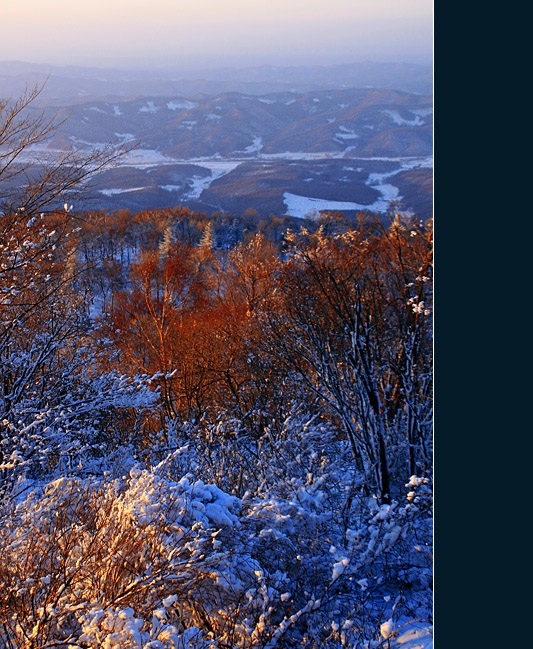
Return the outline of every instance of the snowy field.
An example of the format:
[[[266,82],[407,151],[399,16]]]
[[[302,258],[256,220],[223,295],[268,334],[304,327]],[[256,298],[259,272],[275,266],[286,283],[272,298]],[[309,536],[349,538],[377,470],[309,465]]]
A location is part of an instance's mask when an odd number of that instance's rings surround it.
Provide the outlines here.
[[[192,200],[199,199],[202,192],[210,186],[213,181],[229,173],[241,164],[240,161],[235,162],[231,161],[220,161],[214,160],[207,165],[203,162],[201,163],[194,163],[211,171],[211,176],[204,177],[198,176],[193,176],[193,181],[191,190],[183,196],[183,199],[188,200]]]
[[[210,187],[215,180],[229,173],[242,164],[251,161],[306,161],[340,159],[346,157],[346,151],[309,153],[287,152],[272,154],[261,153],[263,145],[260,137],[256,137],[250,146],[239,155],[229,158],[215,154],[214,156],[183,159],[171,158],[154,149],[135,148],[123,155],[120,167],[131,167],[139,169],[149,169],[154,167],[179,164],[199,166],[210,171],[210,176],[193,176],[191,189],[181,196],[181,200],[200,200],[202,192]],[[317,218],[321,211],[355,211],[366,210],[382,213],[387,212],[391,202],[403,200],[397,187],[386,180],[401,171],[419,168],[433,168],[433,157],[385,157],[357,158],[361,163],[379,161],[396,163],[398,167],[392,171],[384,173],[370,173],[365,185],[379,191],[380,197],[373,204],[366,204],[354,202],[328,200],[285,192],[283,198],[287,214],[299,218]],[[21,162],[35,162],[46,159],[52,159],[62,152],[39,146],[29,148],[20,159]],[[110,187],[99,190],[102,195],[109,196],[146,189],[142,187],[128,188]],[[131,135],[126,133],[115,133],[122,144],[130,140]],[[160,186],[163,191],[178,192],[181,187],[173,185]],[[83,147],[90,144],[79,140],[75,142]],[[344,137],[351,137],[351,133],[339,133]],[[254,154],[252,158],[242,155],[243,153]],[[98,148],[99,144],[93,145],[91,149]]]
[[[375,207],[352,202],[330,201],[322,199],[312,198],[297,195],[285,192],[283,196],[286,207],[286,214],[299,218],[318,218],[321,211],[327,210],[331,211],[376,209]],[[374,205],[381,205],[382,201],[378,201]]]
[[[381,198],[369,205],[352,202],[332,201],[295,195],[288,192],[284,192],[284,202],[286,206],[288,215],[299,218],[318,218],[321,211],[366,210],[383,213],[389,209],[390,202],[400,200],[401,198],[397,187],[383,182],[384,179],[397,173],[397,169],[393,172],[389,173],[371,173],[366,184],[374,188],[381,193]]]
[[[371,160],[393,161],[400,163],[400,168],[390,172],[369,174],[366,185],[375,189],[381,194],[381,198],[371,204],[363,204],[352,202],[332,201],[296,195],[288,192],[284,193],[283,198],[289,215],[299,218],[318,218],[322,210],[332,211],[353,210],[353,211],[366,210],[383,213],[387,211],[391,202],[401,200],[398,188],[391,184],[384,182],[387,178],[394,176],[400,171],[418,168],[432,168],[432,158],[402,158],[398,159],[384,158],[372,158]]]

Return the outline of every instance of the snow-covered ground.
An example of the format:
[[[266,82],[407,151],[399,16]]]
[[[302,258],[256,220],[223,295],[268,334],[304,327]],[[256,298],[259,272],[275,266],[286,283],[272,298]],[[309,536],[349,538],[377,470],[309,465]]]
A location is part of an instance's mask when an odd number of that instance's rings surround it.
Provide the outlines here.
[[[288,214],[300,218],[318,216],[321,210],[368,210],[378,212],[387,212],[392,201],[401,200],[398,187],[384,181],[402,170],[418,168],[432,168],[432,157],[386,158],[368,158],[369,161],[390,161],[398,163],[399,168],[390,172],[369,174],[366,184],[375,189],[382,195],[373,204],[363,204],[355,202],[335,201],[297,195],[289,192],[284,193],[283,198]],[[178,164],[193,164],[210,170],[211,176],[193,176],[191,190],[182,196],[183,200],[195,200],[200,198],[202,192],[210,186],[213,181],[233,171],[248,158],[235,158],[229,159],[218,156],[187,159],[172,159],[155,150],[143,149],[134,149],[125,156],[123,165],[144,169],[159,165]],[[326,159],[332,157],[323,153],[311,154],[294,153],[274,154],[261,154],[262,142],[260,137],[254,139],[252,144],[245,151],[249,153],[255,152],[258,160],[277,160],[281,159],[304,160]],[[101,190],[101,194],[110,195],[139,190],[144,188],[110,189]],[[167,185],[161,188],[168,191],[178,191],[180,187]]]
[[[416,623],[408,624],[404,627],[392,632],[390,640],[390,649],[433,649],[433,627]],[[387,631],[383,628],[382,634],[386,640]],[[388,649],[387,644],[383,647]]]
[[[157,112],[158,112],[159,108],[155,106],[154,102],[152,101],[148,101],[146,105],[142,106],[139,110],[139,112],[144,112],[153,114]]]
[[[98,192],[106,196],[110,196],[117,195],[129,192],[138,191],[142,191],[148,189],[147,187],[135,187],[133,188],[127,188],[119,189],[115,188],[98,190],[100,191]]]
[[[169,110],[180,110],[184,109],[188,110],[198,106],[198,103],[187,100],[181,100],[177,101],[169,101],[166,105]]]
[[[321,210],[337,211],[346,210],[368,210],[376,212],[385,212],[390,208],[390,203],[401,199],[398,188],[391,184],[383,181],[403,170],[432,166],[432,158],[407,158],[397,159],[373,158],[372,160],[392,160],[400,162],[400,168],[390,172],[369,174],[366,184],[380,192],[381,198],[371,204],[366,205],[354,202],[333,201],[296,195],[288,192],[284,193],[283,198],[289,215],[299,218],[315,218],[319,216]]]
[[[144,168],[164,164],[176,164],[175,160],[166,156],[154,149],[148,149],[136,148],[125,154],[121,161],[121,166],[131,166],[139,168]]]
[[[260,137],[255,137],[252,144],[245,149],[246,154],[247,153],[251,153],[260,152],[263,147],[262,138]]]
[[[190,200],[199,199],[202,192],[210,186],[213,181],[232,171],[234,169],[240,164],[240,161],[235,162],[231,161],[214,160],[206,164],[204,161],[200,166],[207,168],[211,171],[211,175],[206,177],[198,176],[193,176],[192,182],[192,186],[189,192],[183,196],[183,199]]]
[[[353,202],[332,201],[328,200],[299,196],[286,191],[283,196],[286,207],[286,213],[291,216],[299,218],[318,218],[323,210],[335,211],[348,210],[361,210],[372,209],[372,206],[365,205]]]
[[[420,114],[416,114],[414,120],[407,120],[401,117],[397,111],[389,110],[384,110],[383,113],[388,114],[395,124],[402,126],[402,125],[415,126],[419,126],[424,124],[426,122],[421,118]]]
[[[272,161],[281,160],[302,161],[340,159],[346,155],[346,151],[340,152],[321,152],[313,153],[287,152],[272,154],[261,153],[263,146],[261,137],[257,136],[243,152],[236,152],[235,157],[223,158],[219,153],[212,156],[184,159],[171,158],[154,149],[135,148],[125,154],[120,165],[144,169],[162,165],[193,164],[209,170],[211,175],[202,177],[194,175],[191,190],[183,196],[183,200],[199,199],[202,192],[210,186],[213,181],[230,172],[243,163],[249,161],[250,157],[242,157],[242,153],[253,154],[256,161]],[[359,158],[362,162],[382,161],[398,163],[398,168],[390,172],[369,174],[366,184],[380,192],[380,198],[370,205],[353,202],[327,200],[285,192],[283,198],[288,214],[300,218],[318,216],[321,210],[368,210],[378,212],[386,212],[389,208],[390,202],[402,199],[396,186],[385,181],[400,171],[418,168],[433,168],[433,156],[425,157],[383,157]],[[48,149],[42,145],[28,148],[20,157],[21,163],[40,159],[56,157],[61,151]],[[107,188],[99,191],[103,194],[110,196],[126,192],[143,190],[142,186],[128,189],[118,188]],[[100,145],[70,138],[79,146],[94,150]],[[126,133],[115,133],[121,144],[131,141],[133,135]],[[343,131],[338,134],[344,138],[357,137],[354,133],[340,127]],[[177,186],[165,185],[162,189],[169,191],[179,191]],[[424,116],[422,109],[417,116]]]

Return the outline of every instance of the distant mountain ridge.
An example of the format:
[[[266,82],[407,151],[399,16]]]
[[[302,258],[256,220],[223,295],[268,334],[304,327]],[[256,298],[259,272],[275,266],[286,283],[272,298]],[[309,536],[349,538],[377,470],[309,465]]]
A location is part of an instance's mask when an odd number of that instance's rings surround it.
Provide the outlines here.
[[[272,93],[262,96],[237,93],[223,93],[215,96],[197,95],[190,97],[154,97],[112,102],[89,102],[46,111],[65,122],[50,141],[49,148],[79,148],[92,147],[112,141],[137,141],[141,148],[154,150],[173,160],[185,160],[206,157],[233,157],[256,158],[260,155],[288,154],[293,153],[342,155],[347,154],[366,157],[429,156],[432,151],[432,98],[394,90],[349,89],[293,93]]]
[[[226,68],[206,70],[181,70],[173,67],[145,70],[79,67],[75,66],[57,66],[10,61],[0,61],[0,97],[16,96],[22,93],[27,86],[46,84],[38,103],[42,105],[62,105],[90,99],[121,99],[152,95],[161,96],[207,94],[214,95],[225,92],[238,92],[254,94],[289,91],[302,92],[323,89],[368,87],[392,89],[421,94],[432,94],[432,67],[401,62],[387,63],[362,62],[327,66],[264,66],[245,68]]]

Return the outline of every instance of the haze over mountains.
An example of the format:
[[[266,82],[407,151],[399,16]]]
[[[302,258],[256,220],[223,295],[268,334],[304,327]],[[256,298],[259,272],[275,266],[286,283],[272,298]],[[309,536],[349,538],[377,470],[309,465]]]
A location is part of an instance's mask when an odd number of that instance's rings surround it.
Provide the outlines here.
[[[31,151],[36,156],[71,148],[91,149],[112,141],[131,149],[119,166],[98,176],[90,186],[91,207],[141,209],[182,205],[210,213],[220,211],[241,214],[251,208],[264,215],[289,213],[296,217],[324,209],[386,211],[389,201],[398,201],[402,207],[428,219],[432,214],[432,121],[431,68],[406,64],[359,64],[321,67],[279,68],[269,66],[201,73],[122,71],[82,68],[57,68],[9,62],[0,64],[0,97],[17,96],[34,83],[47,83],[32,110],[41,111],[65,121],[43,149]]]
[[[288,90],[298,92],[330,88],[354,88],[358,87],[391,88],[421,94],[432,94],[432,70],[430,66],[407,63],[390,63],[360,62],[340,65],[306,66],[280,66],[266,65],[255,67],[194,70],[172,67],[155,69],[133,70],[95,67],[61,66],[28,63],[17,61],[0,61],[0,92],[2,96],[17,96],[29,85],[47,83],[37,103],[43,105],[60,105],[98,98],[129,98],[153,95],[169,96],[201,93],[212,94],[231,91],[258,94]]]

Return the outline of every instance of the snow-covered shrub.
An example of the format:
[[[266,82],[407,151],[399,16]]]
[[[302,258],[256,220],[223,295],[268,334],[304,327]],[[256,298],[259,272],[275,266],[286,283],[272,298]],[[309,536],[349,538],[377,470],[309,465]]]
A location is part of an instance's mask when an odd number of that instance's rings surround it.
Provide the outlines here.
[[[431,489],[426,479],[413,477],[406,487],[407,499],[380,506],[375,499],[364,496],[347,442],[337,438],[334,428],[296,408],[278,432],[263,430],[261,435],[250,437],[241,428],[238,421],[222,418],[212,427],[175,429],[173,443],[179,449],[157,467],[157,471],[176,475],[188,467],[194,476],[224,487],[224,491],[238,493],[242,503],[239,526],[232,528],[231,541],[233,551],[227,565],[227,574],[236,576],[244,564],[255,572],[255,583],[250,584],[241,576],[238,581],[248,584],[234,628],[254,647],[298,646],[303,643],[312,647],[362,647],[379,637],[381,624],[390,619],[395,629],[407,619],[431,620]],[[231,616],[227,607],[223,613],[228,621]]]
[[[431,488],[427,479],[411,477],[404,501],[378,506],[375,499],[365,497],[356,491],[357,474],[350,472],[350,450],[325,427],[310,419],[295,417],[287,423],[285,438],[276,440],[264,456],[264,481],[258,491],[243,498],[243,524],[252,531],[248,540],[251,554],[267,569],[262,576],[263,584],[273,591],[268,608],[267,648],[289,641],[311,647],[363,647],[379,635],[380,624],[390,618],[397,628],[409,620],[431,623],[432,598],[431,583]]]
[[[345,442],[337,439],[332,428],[296,407],[293,413],[276,432],[267,429],[252,437],[246,434],[236,421],[223,419],[194,438],[188,429],[188,450],[179,455],[180,462],[189,461],[195,472],[243,496],[240,532],[234,535],[234,558],[239,561],[248,556],[253,563],[255,582],[246,592],[239,624],[252,647],[276,646],[290,635],[293,644],[303,640],[308,621],[324,604],[318,600],[331,581],[335,558],[330,552],[332,544],[341,545],[345,526],[346,502],[355,478],[350,459],[350,450]],[[322,615],[326,618],[330,614],[327,608]]]
[[[70,474],[99,473],[109,467],[110,456],[120,447],[131,443],[132,439],[121,439],[119,423],[124,413],[135,412],[138,417],[143,411],[153,408],[158,399],[158,393],[152,389],[148,377],[141,376],[130,378],[114,372],[96,373],[91,369],[92,353],[81,346],[76,350],[70,350],[67,363],[59,363],[38,390],[26,390],[11,406],[0,421],[0,493],[8,493],[17,483],[26,478],[46,480],[50,475],[60,476]],[[32,359],[17,354],[17,364],[31,364]],[[16,361],[12,357],[11,366]]]
[[[212,445],[209,457],[204,453],[206,437],[195,439],[188,430],[188,446],[181,446],[151,469],[135,465],[126,476],[113,479],[59,478],[14,504],[4,500],[0,532],[0,592],[7,594],[0,609],[0,642],[16,648],[58,642],[73,649],[84,647],[138,647],[142,649],[270,649],[303,646],[328,649],[366,649],[379,646],[386,630],[393,639],[408,621],[431,622],[431,486],[427,478],[412,477],[406,487],[406,499],[381,506],[358,491],[357,477],[346,442],[336,438],[333,430],[315,418],[296,411],[277,435],[267,431],[250,441],[239,457],[239,437],[226,445]],[[219,481],[235,492],[247,485],[241,499],[214,482]],[[177,432],[173,443],[184,441]]]
[[[207,648],[218,618],[220,605],[225,599],[229,608],[240,583],[225,572],[231,560],[221,532],[238,525],[239,500],[210,485],[184,478],[174,483],[150,472],[133,469],[126,480],[100,484],[77,478],[56,480],[3,514],[0,536],[0,589],[4,596],[0,610],[0,645],[13,647],[44,646],[48,643],[58,643],[73,647],[147,647],[165,649],[184,647]],[[243,565],[240,572],[245,575],[247,567]]]

